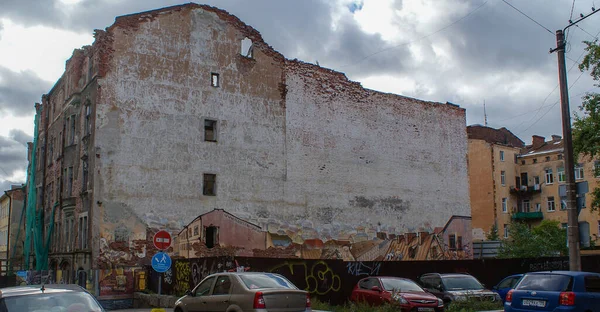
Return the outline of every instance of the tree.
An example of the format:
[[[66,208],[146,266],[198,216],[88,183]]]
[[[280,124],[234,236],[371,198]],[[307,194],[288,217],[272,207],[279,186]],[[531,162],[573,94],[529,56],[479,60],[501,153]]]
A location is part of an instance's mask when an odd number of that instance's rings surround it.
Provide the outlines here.
[[[525,223],[514,221],[509,225],[509,229],[510,237],[504,241],[499,251],[499,258],[528,258],[558,256],[566,254],[568,250],[566,246],[566,230],[560,227],[559,221],[549,220],[543,220],[539,226],[531,228]]]
[[[596,92],[588,92],[582,99],[582,105],[578,107],[582,115],[575,114],[572,130],[574,155],[576,156],[586,156],[593,160],[600,152],[600,95]],[[594,84],[596,87],[600,87],[600,47],[597,40],[595,41],[585,41],[587,54],[579,66],[580,71],[589,71],[594,81],[599,82]],[[591,210],[596,211],[600,209],[600,188],[595,188],[591,193],[592,199]],[[597,177],[600,172],[596,172]]]
[[[498,228],[495,222],[490,230],[490,232],[488,232],[486,236],[487,240],[494,241],[496,241],[500,239],[498,232]]]

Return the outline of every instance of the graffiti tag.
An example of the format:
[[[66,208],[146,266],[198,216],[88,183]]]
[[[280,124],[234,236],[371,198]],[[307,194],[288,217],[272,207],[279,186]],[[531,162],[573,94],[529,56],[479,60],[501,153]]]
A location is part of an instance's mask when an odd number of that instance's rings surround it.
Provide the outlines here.
[[[189,290],[190,284],[190,279],[191,275],[189,263],[181,261],[183,262],[175,262],[175,285],[174,290],[176,294],[180,294],[184,293]]]
[[[348,274],[350,275],[357,276],[375,276],[379,275],[380,268],[381,266],[381,262],[377,262],[370,265],[365,264],[362,262],[348,262],[347,265]]]
[[[341,279],[339,275],[335,274],[333,270],[329,267],[327,263],[323,261],[317,261],[309,269],[307,263],[303,261],[287,261],[272,268],[269,272],[278,273],[296,280],[296,278],[304,278],[305,286],[304,290],[312,294],[324,295],[332,291],[335,292],[339,291],[341,287]],[[301,287],[298,283],[297,286]]]

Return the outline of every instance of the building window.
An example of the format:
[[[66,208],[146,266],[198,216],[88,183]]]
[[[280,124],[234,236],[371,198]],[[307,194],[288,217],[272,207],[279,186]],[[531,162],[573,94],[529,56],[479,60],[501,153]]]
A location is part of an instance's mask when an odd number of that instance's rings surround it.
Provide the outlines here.
[[[500,161],[504,161],[505,159],[504,155],[504,151],[500,151]]]
[[[546,184],[552,184],[553,182],[553,177],[552,170],[551,168],[547,168],[546,170],[545,168],[545,172]]]
[[[461,250],[463,249],[462,236],[457,236],[457,250]]]
[[[594,164],[594,175],[596,178],[600,178],[600,161],[595,161]]]
[[[85,105],[85,115],[84,130],[85,135],[89,135],[91,132],[91,106],[89,102]]]
[[[566,181],[565,170],[564,172],[564,167],[559,167],[558,169],[557,167],[558,177],[558,181],[560,182],[564,182]]]
[[[218,73],[211,73],[211,86],[214,87],[218,87],[220,86],[219,75]]]
[[[68,167],[70,168],[66,169],[67,173],[67,193],[67,197],[71,197],[72,196],[73,182],[73,167]]]
[[[560,208],[562,210],[566,210],[567,208],[566,198],[561,198],[560,203],[561,203]]]
[[[568,228],[568,223],[561,223],[561,225],[562,229],[567,230]]]
[[[88,166],[88,162],[87,158],[84,158],[82,161],[82,189],[83,191],[87,191],[88,189],[88,177],[89,171]]]
[[[563,159],[563,155],[562,154],[558,154],[557,157],[558,160],[562,160]]]
[[[195,226],[193,230],[193,235],[196,236],[199,234],[199,230],[198,226]]]
[[[241,49],[240,54],[245,57],[249,58],[253,58],[253,44],[252,40],[246,37],[241,42]]]
[[[507,198],[502,198],[502,211],[503,213],[507,213],[508,212],[507,205]]]
[[[525,165],[526,163],[525,159],[524,161],[523,159],[521,162],[522,165]]]
[[[584,179],[584,168],[582,164],[577,164],[574,169],[574,171],[575,179],[578,180]]]
[[[456,236],[454,235],[450,235],[448,236],[449,240],[449,249],[452,250],[456,250]]]
[[[549,196],[547,199],[547,210],[548,212],[552,212],[555,211],[555,205],[554,198],[553,196]]]
[[[207,141],[212,142],[216,142],[217,140],[217,120],[205,119],[204,122],[204,140]]]
[[[70,145],[74,144],[75,140],[75,115],[71,115],[69,119],[68,117],[69,128],[68,143]]]
[[[547,162],[551,160],[551,157],[550,156],[546,156],[545,159],[546,163]]]
[[[210,196],[215,196],[216,194],[216,174],[204,174],[203,177],[203,195]]]
[[[70,218],[66,218],[64,224],[65,246],[64,251],[68,252],[72,251],[72,248],[75,236],[73,232],[74,225],[74,221],[72,217],[68,217]]]
[[[114,240],[116,242],[128,242],[129,238],[128,235],[128,231],[127,229],[123,227],[118,227],[120,228],[115,229],[115,233]]]
[[[540,185],[540,178],[539,176],[535,176],[534,179],[534,185]]]
[[[212,226],[204,227],[203,232],[203,237],[205,244],[207,248],[212,248],[218,245],[219,243],[219,228],[211,225]]]
[[[534,165],[536,162],[537,164],[537,160],[535,157],[533,160]]]
[[[505,171],[501,171],[501,185],[504,186],[505,186],[506,182],[506,180]]]
[[[522,212],[529,212],[530,210],[530,201],[528,200],[523,200],[522,205]]]
[[[79,231],[80,243],[79,245],[80,249],[87,249],[88,247],[88,219],[87,214],[85,215],[80,215],[79,220]]]
[[[509,236],[509,228],[507,224],[504,224],[504,238],[508,238]]]

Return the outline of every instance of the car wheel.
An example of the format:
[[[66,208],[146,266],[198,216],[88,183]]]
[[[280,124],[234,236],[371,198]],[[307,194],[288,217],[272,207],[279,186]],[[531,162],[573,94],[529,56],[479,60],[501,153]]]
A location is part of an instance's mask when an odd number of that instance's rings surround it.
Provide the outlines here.
[[[182,312],[184,311],[180,308],[178,307],[174,309],[174,312]]]
[[[451,300],[447,299],[442,301],[444,302],[444,309],[447,310],[452,302]]]

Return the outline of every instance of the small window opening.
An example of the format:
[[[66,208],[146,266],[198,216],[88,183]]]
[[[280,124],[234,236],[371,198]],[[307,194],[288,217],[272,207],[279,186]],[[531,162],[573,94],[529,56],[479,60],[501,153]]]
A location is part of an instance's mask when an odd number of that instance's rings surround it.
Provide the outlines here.
[[[219,87],[220,86],[219,79],[219,74],[217,73],[211,73],[211,86],[215,87]]]
[[[218,227],[214,226],[210,226],[206,228],[205,229],[206,232],[205,237],[205,243],[207,248],[211,248],[215,247],[218,243]]]
[[[205,137],[205,141],[214,142],[218,141],[217,140],[216,133],[217,121],[215,120],[205,119],[204,121]]]
[[[246,37],[241,42],[241,55],[245,57],[252,58],[253,58],[253,44],[252,40]]]
[[[214,174],[204,174],[203,177],[203,195],[210,196],[215,196],[216,194],[216,175]]]

